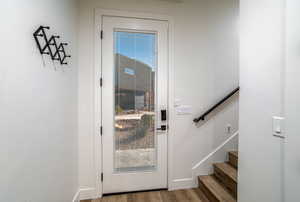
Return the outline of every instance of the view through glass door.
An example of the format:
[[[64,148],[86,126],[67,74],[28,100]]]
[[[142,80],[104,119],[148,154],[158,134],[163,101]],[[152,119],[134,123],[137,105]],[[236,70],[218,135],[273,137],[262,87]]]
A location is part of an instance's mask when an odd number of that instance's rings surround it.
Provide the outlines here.
[[[114,168],[116,172],[144,171],[148,170],[151,171],[156,169],[155,126],[155,100],[156,94],[155,85],[156,57],[155,53],[156,35],[152,33],[139,33],[119,31],[114,31],[115,53],[115,135]],[[144,60],[149,64],[145,64],[137,59]]]
[[[112,17],[103,17],[103,26],[104,38],[102,43],[103,57],[102,74],[104,81],[102,96],[102,121],[104,130],[103,137],[103,193],[113,193],[163,188],[167,188],[167,123],[168,79],[168,61],[167,63],[168,45],[167,37],[168,31],[168,26],[167,22],[151,20],[146,20],[130,18]]]

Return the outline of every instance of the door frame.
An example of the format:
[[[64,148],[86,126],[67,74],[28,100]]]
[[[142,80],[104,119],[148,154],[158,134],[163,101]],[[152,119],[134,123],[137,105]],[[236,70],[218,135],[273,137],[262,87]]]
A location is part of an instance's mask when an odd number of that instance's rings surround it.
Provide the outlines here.
[[[102,124],[102,113],[101,109],[102,103],[101,94],[100,79],[102,76],[102,42],[101,38],[102,20],[102,16],[121,17],[134,18],[154,20],[163,21],[167,21],[169,26],[168,35],[168,96],[168,104],[169,114],[168,125],[169,127],[167,139],[168,146],[167,151],[167,183],[168,189],[172,189],[173,170],[171,165],[173,165],[173,157],[172,153],[173,147],[173,133],[174,113],[174,61],[174,22],[172,17],[165,15],[146,13],[141,13],[133,11],[114,10],[97,8],[95,11],[94,34],[94,103],[94,112],[93,116],[94,124],[94,132],[93,130],[94,138],[94,173],[93,173],[95,180],[95,191],[94,198],[102,197],[102,184],[101,180],[102,166],[102,138],[100,132],[100,128]],[[105,80],[102,81],[105,83]],[[105,32],[104,35],[105,38]]]

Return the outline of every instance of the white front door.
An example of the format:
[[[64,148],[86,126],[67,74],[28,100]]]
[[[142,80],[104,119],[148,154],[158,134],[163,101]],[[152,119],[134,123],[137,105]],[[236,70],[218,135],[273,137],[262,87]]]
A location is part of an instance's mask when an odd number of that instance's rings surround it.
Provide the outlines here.
[[[102,46],[102,74],[103,78],[102,99],[102,114],[103,134],[102,138],[103,150],[103,193],[112,193],[167,188],[167,120],[166,120],[168,105],[168,23],[164,21],[149,20],[132,18],[103,16],[102,21],[103,37]]]

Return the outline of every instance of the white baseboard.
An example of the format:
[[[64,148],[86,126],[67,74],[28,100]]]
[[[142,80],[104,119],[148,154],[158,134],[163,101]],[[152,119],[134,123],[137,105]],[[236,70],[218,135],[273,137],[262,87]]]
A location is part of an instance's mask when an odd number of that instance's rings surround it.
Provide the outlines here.
[[[188,189],[196,187],[196,186],[195,182],[193,178],[184,178],[180,179],[177,179],[173,180],[171,185],[169,185],[169,189],[170,191],[174,190],[183,189]]]
[[[80,190],[78,190],[75,194],[73,198],[72,202],[80,202]]]
[[[80,188],[80,200],[95,199],[97,195],[96,190],[96,188]]]

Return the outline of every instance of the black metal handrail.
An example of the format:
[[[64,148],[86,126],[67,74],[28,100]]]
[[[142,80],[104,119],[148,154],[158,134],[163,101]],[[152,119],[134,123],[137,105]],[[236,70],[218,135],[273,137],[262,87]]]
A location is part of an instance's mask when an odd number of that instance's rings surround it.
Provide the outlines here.
[[[240,87],[237,88],[230,93],[216,104],[204,113],[199,117],[194,119],[193,121],[196,123],[197,123],[202,120],[203,122],[205,119],[205,117],[213,111],[227,100],[231,97],[237,92],[240,90]]]

